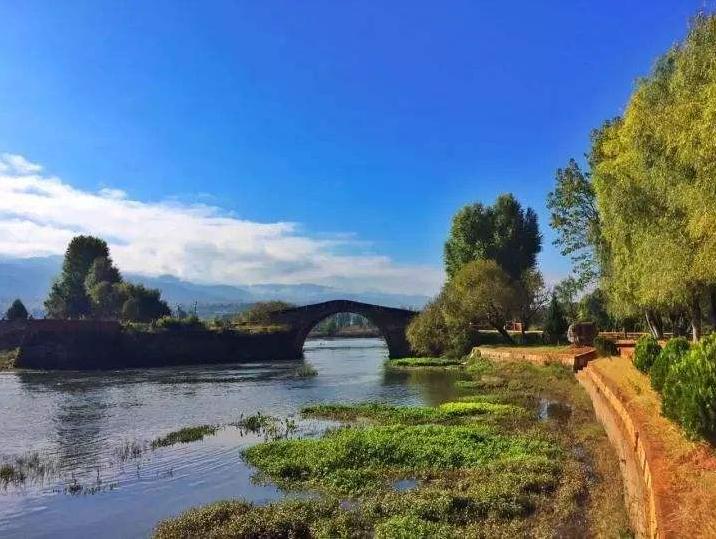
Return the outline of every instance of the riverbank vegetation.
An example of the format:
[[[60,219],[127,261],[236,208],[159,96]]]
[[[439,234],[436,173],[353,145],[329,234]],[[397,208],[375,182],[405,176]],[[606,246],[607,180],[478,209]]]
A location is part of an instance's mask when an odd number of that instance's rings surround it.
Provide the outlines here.
[[[152,441],[151,446],[154,449],[161,447],[165,447],[181,443],[188,443],[201,440],[207,436],[215,434],[220,427],[216,425],[197,425],[199,426],[186,427],[158,438]]]
[[[407,358],[401,358],[388,360],[386,364],[390,367],[447,367],[460,365],[464,362],[463,359],[442,357],[411,357]]]
[[[19,351],[19,349],[12,349],[10,350],[0,350],[0,370],[14,369],[15,365]]]
[[[330,429],[320,438],[283,439],[246,448],[244,455],[247,461],[257,467],[260,479],[270,480],[291,491],[312,493],[310,497],[259,506],[239,501],[221,502],[189,511],[158,526],[155,536],[163,538],[205,535],[242,537],[299,535],[321,537],[494,537],[572,535],[617,536],[628,531],[621,496],[614,496],[614,486],[621,483],[617,461],[591,410],[591,404],[569,370],[560,365],[496,364],[477,357],[463,368],[471,384],[461,385],[462,398],[436,406],[400,406],[377,403],[324,403],[304,407],[303,416],[342,422],[342,427]],[[563,403],[568,413],[552,417],[542,412],[546,403]]]

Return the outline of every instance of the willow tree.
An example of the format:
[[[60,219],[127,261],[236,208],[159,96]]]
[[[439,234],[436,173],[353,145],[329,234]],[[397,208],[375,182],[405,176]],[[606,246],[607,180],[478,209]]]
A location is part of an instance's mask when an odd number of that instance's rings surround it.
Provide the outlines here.
[[[685,41],[671,50],[659,60],[650,76],[639,82],[621,119],[606,127],[594,144],[593,153],[598,157],[592,172],[603,236],[609,248],[609,263],[605,282],[612,306],[621,316],[643,310],[656,332],[654,313],[688,309],[691,318],[694,340],[701,335],[701,301],[716,281],[716,192],[714,156],[716,152],[716,23],[715,17],[699,16],[694,21]]]

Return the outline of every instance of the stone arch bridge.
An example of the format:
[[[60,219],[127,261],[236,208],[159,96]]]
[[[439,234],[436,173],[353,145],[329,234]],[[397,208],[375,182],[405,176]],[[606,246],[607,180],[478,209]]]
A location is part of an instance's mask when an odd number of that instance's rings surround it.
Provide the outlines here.
[[[406,328],[411,319],[418,314],[417,311],[387,307],[347,300],[335,300],[276,311],[271,314],[271,322],[286,326],[290,334],[290,357],[301,357],[304,343],[311,329],[322,320],[334,314],[345,312],[357,314],[365,317],[378,328],[385,340],[391,358],[408,357],[411,352],[406,336]]]

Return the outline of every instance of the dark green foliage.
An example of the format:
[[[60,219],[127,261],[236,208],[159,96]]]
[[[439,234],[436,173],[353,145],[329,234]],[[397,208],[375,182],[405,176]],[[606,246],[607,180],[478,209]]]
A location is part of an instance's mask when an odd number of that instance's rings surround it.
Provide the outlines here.
[[[49,318],[73,318],[121,319],[134,322],[149,322],[171,314],[167,304],[160,299],[160,291],[124,282],[118,269],[113,265],[106,242],[98,238],[87,236],[77,236],[70,242],[65,255],[62,272],[52,286],[50,295],[44,304]]]
[[[159,329],[163,329],[175,331],[200,330],[206,330],[207,328],[206,324],[202,322],[199,318],[194,315],[188,316],[184,318],[178,318],[164,315],[156,321],[156,327]]]
[[[428,356],[439,356],[447,352],[449,345],[448,329],[443,311],[443,307],[444,299],[441,295],[426,305],[422,312],[417,316],[413,318],[408,326],[406,333],[407,338],[412,350],[417,354]]]
[[[459,210],[454,217],[448,239],[445,244],[444,258],[447,275],[451,278],[468,262],[479,260],[495,260],[502,269],[513,279],[518,280],[524,271],[535,266],[536,256],[540,251],[542,238],[538,226],[537,215],[530,207],[525,211],[512,194],[504,194],[499,196],[493,206],[485,206],[479,203],[468,205]]]
[[[122,278],[120,272],[113,264],[112,260],[107,257],[100,257],[95,259],[89,269],[84,282],[85,287],[88,291],[102,282],[107,282],[111,284],[121,282]]]
[[[713,438],[716,434],[716,334],[706,337],[679,360],[673,364],[669,370],[664,383],[662,393],[662,410],[664,415],[677,422],[683,427],[687,434],[693,437],[704,437]]]
[[[236,323],[241,324],[266,324],[270,322],[270,317],[271,313],[285,309],[295,307],[293,304],[281,301],[265,301],[263,302],[256,302],[247,310],[239,314],[236,319]]]
[[[546,342],[555,343],[566,342],[566,333],[569,325],[565,317],[564,310],[554,294],[553,294],[548,307],[544,324],[544,338]]]
[[[48,299],[44,302],[48,317],[53,318],[72,319],[88,317],[91,313],[91,302],[85,287],[85,280],[95,259],[109,257],[109,249],[105,241],[91,236],[77,236],[71,240],[66,251],[61,274],[53,284]]]
[[[683,337],[678,337],[669,340],[661,351],[652,365],[649,372],[652,387],[660,393],[663,388],[666,378],[672,366],[680,361],[689,351],[689,343],[687,339]]]
[[[615,325],[615,323],[607,311],[607,301],[606,294],[598,288],[593,291],[583,296],[578,305],[577,312],[578,319],[581,321],[590,321],[595,323],[599,331],[606,331],[612,329]]]
[[[607,357],[618,356],[619,352],[615,342],[611,339],[598,335],[594,339],[593,345],[597,352],[600,357]]]
[[[170,446],[179,443],[188,443],[201,440],[206,436],[209,436],[215,434],[219,427],[214,425],[198,425],[200,426],[186,427],[176,431],[172,432],[167,435],[156,439],[151,443],[151,447],[154,448]]]
[[[335,516],[340,510],[338,502],[330,503],[313,500],[288,500],[284,502],[261,506],[239,501],[227,501],[215,503],[205,507],[190,510],[177,518],[160,523],[154,534],[157,539],[210,537],[237,538],[305,539],[316,536],[316,527],[320,527],[320,522]],[[356,524],[351,522],[350,529],[360,528]],[[324,537],[339,536],[328,532]]]
[[[142,285],[138,285],[126,283],[122,285],[127,298],[122,306],[121,315],[122,319],[126,321],[139,322],[150,322],[172,314],[166,302],[161,299],[159,290],[146,288]]]
[[[24,305],[20,299],[15,299],[11,305],[8,309],[6,313],[6,319],[9,321],[28,320],[28,314],[27,310]]]
[[[643,335],[637,340],[634,352],[633,363],[641,372],[648,373],[650,369],[661,352],[661,348],[655,338],[649,335]]]

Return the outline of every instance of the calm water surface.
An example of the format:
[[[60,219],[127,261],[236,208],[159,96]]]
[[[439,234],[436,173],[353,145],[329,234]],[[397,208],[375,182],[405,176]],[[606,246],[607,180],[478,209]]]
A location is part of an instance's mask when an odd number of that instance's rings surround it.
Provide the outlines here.
[[[297,417],[298,410],[307,403],[343,401],[379,401],[402,404],[437,404],[453,397],[454,372],[437,370],[405,371],[383,368],[388,351],[381,339],[308,340],[304,357],[319,370],[315,378],[299,378],[294,373],[300,361],[204,367],[188,367],[95,373],[0,373],[0,458],[8,459],[34,451],[56,468],[42,480],[30,479],[23,485],[0,488],[0,537],[148,537],[157,522],[193,506],[227,498],[242,498],[262,504],[285,495],[272,484],[256,484],[252,480],[255,470],[243,463],[239,452],[247,445],[261,440],[255,435],[243,435],[231,426],[199,442],[154,450],[146,448],[148,441],[182,427],[201,424],[227,424],[257,412],[283,417]],[[301,422],[300,435],[318,435],[326,426],[325,422]],[[146,447],[141,456],[125,459],[120,455],[122,446],[133,443]]]

